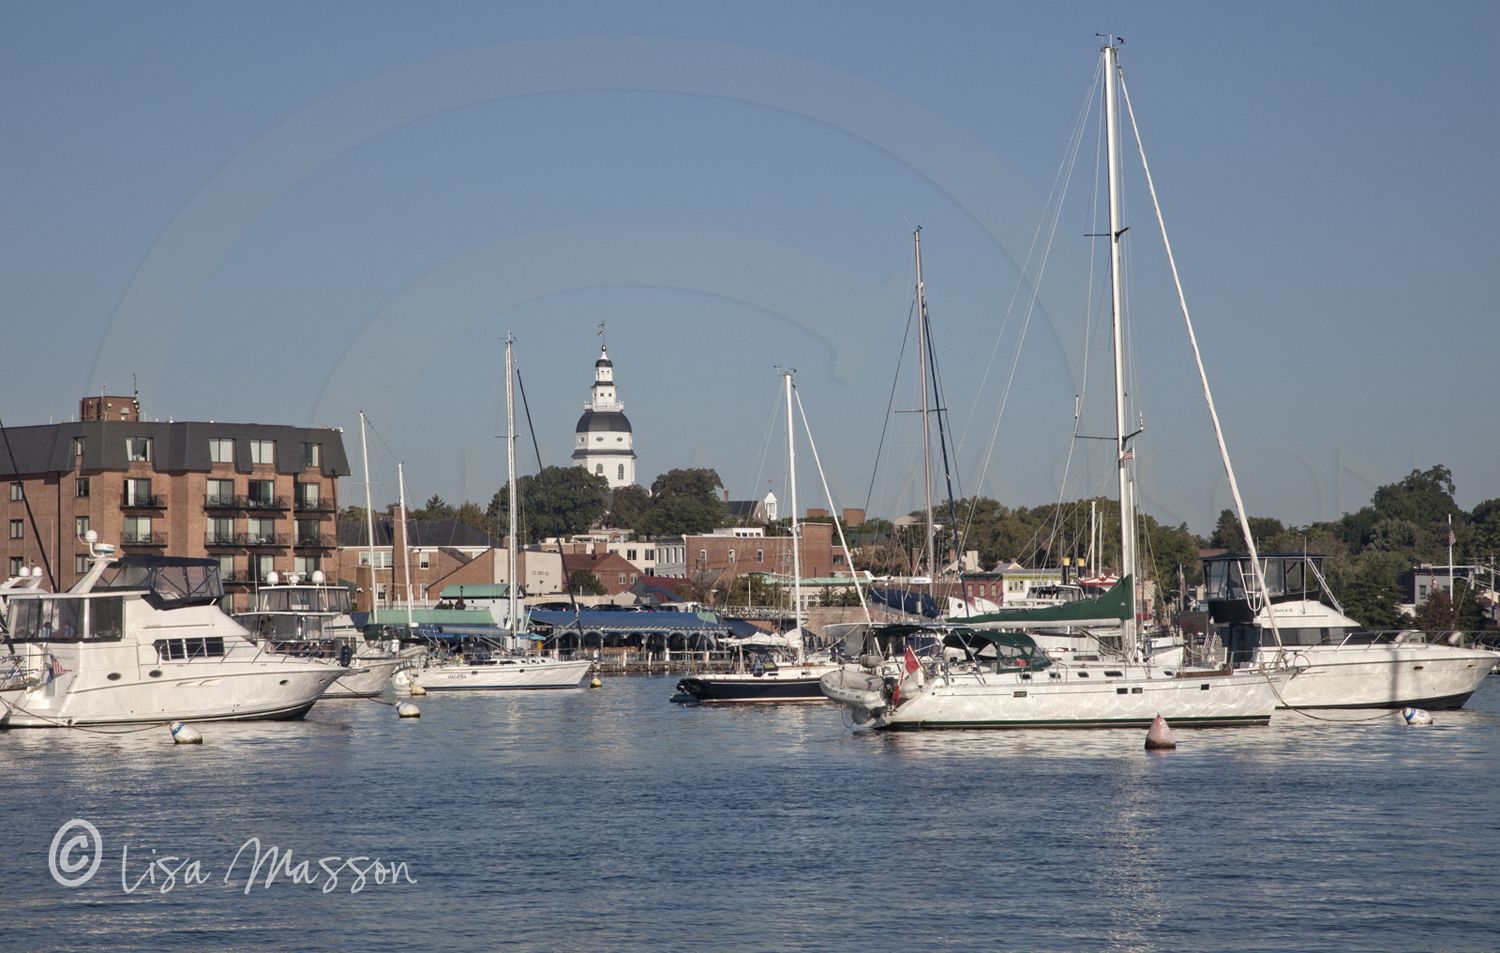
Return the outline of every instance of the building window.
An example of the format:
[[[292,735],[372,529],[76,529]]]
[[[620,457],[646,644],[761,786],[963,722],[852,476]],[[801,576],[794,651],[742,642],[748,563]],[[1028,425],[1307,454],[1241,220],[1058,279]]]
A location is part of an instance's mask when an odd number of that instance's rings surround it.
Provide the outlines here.
[[[388,550],[384,550],[375,552],[375,569],[388,569],[392,568],[392,552]],[[359,552],[358,566],[370,566],[370,554],[368,550]]]
[[[728,552],[728,562],[734,562],[736,558],[735,555],[735,550],[731,549]]]
[[[22,557],[17,556],[10,558],[10,566],[9,573],[10,577],[14,577],[19,576],[20,572],[23,567],[24,561]]]
[[[73,442],[74,457],[79,457],[84,455],[86,438],[84,437],[74,437]]]
[[[126,479],[124,483],[123,506],[152,506],[152,481],[148,479]]]
[[[656,558],[656,554],[655,550],[649,549],[644,551],[644,561],[649,561],[654,562]]]
[[[317,544],[321,542],[320,535],[320,525],[318,520],[297,519],[295,523],[296,540],[299,545],[312,544]]]
[[[24,488],[22,482],[12,482],[10,485],[10,498],[12,502],[20,501],[24,500]]]
[[[596,465],[596,475],[601,476],[603,475],[603,467],[602,463]]]
[[[316,510],[319,503],[319,487],[318,483],[300,482],[295,484],[295,501],[298,509],[307,510]]]
[[[264,480],[250,480],[248,484],[248,501],[251,506],[270,507],[275,504],[274,489],[274,481]]]
[[[250,518],[248,522],[249,541],[251,545],[275,543],[275,520],[271,518]]]
[[[143,545],[152,543],[152,517],[125,517],[122,543],[128,545],[139,544]]]
[[[208,442],[210,459],[212,463],[225,463],[230,464],[234,463],[234,440],[226,438],[210,438]]]
[[[250,556],[252,574],[257,580],[264,581],[274,569],[274,557],[268,554]]]
[[[622,463],[618,467],[618,479],[622,482],[625,478],[625,467]]]
[[[704,550],[700,550],[700,562],[706,564],[707,560],[707,552],[705,548]]]
[[[230,518],[215,517],[207,521],[206,528],[206,545],[232,545],[234,541],[234,520]]]
[[[150,462],[152,458],[152,439],[148,437],[130,437],[126,439],[127,459],[131,462]]]
[[[86,554],[75,554],[75,574],[81,575],[86,574],[89,568],[89,556]],[[12,575],[16,574],[13,571]]]
[[[234,564],[234,556],[225,554],[210,558],[216,558],[218,562],[221,581],[233,581],[235,569]]]
[[[626,549],[626,556],[627,560],[633,561],[637,559],[637,550],[631,549]]]
[[[19,519],[10,521],[10,539],[24,539],[24,521]]]
[[[75,519],[75,536],[82,538],[90,529],[90,516],[77,516]]]
[[[304,463],[306,468],[316,468],[321,466],[321,443],[302,443]]]
[[[263,440],[250,440],[251,464],[273,464],[275,460],[275,441]]]
[[[381,602],[385,602],[387,597],[387,585],[384,583],[378,583],[376,589],[376,598]]]
[[[206,501],[209,506],[233,506],[234,480],[219,480],[211,479],[206,482]]]
[[[75,481],[75,495],[81,498],[90,496],[90,478],[77,478]]]
[[[294,571],[309,576],[321,568],[320,558],[316,556],[298,556],[294,558]]]
[[[430,553],[423,551],[418,554],[419,569],[426,570],[430,568]]]

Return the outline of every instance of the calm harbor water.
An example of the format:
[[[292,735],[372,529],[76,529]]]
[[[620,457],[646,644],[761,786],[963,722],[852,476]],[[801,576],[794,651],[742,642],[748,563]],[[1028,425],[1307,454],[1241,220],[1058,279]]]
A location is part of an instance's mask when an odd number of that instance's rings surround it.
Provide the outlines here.
[[[1405,728],[1392,716],[1341,726],[1279,715],[1268,729],[1182,731],[1175,753],[1145,753],[1142,731],[851,733],[834,707],[682,708],[666,701],[676,678],[614,678],[597,691],[424,697],[421,720],[398,720],[390,708],[365,701],[321,702],[304,722],[202,726],[203,747],[173,746],[164,728],[125,736],[22,730],[0,735],[0,866],[9,907],[0,922],[4,950],[880,951],[945,950],[1492,950],[1500,948],[1500,811],[1500,678],[1491,677],[1463,711],[1436,713],[1433,727]],[[54,834],[75,817],[96,826],[104,857],[93,879],[64,888],[48,870]],[[267,888],[268,859],[246,893],[255,844],[293,855]],[[65,878],[69,861],[93,856],[91,846],[60,855]],[[174,881],[150,861],[173,855]]]

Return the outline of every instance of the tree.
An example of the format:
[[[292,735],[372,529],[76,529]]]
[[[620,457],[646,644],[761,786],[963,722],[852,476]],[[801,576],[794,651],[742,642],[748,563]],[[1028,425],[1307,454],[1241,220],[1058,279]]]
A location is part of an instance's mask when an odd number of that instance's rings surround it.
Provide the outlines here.
[[[717,491],[723,487],[722,482],[715,470],[708,468],[696,468],[694,469],[674,469],[665,474],[660,475],[652,482],[651,495],[655,500],[666,497],[689,497],[707,501],[721,501]]]
[[[579,569],[569,574],[569,584],[573,593],[577,595],[606,595],[606,589],[596,574],[589,570]]]
[[[650,507],[636,522],[635,528],[639,534],[646,536],[662,536],[706,533],[719,526],[722,521],[725,509],[721,501],[704,501],[698,498],[685,496],[667,496],[655,499]]]
[[[491,536],[500,535],[495,532],[496,527],[485,511],[473,502],[466,501],[453,511],[449,518]]]
[[[643,488],[634,484],[616,488],[612,493],[609,505],[610,523],[617,528],[634,529],[641,518],[648,510],[652,502],[650,494]]]
[[[1402,600],[1396,577],[1399,563],[1394,557],[1372,554],[1362,562],[1344,587],[1340,599],[1346,614],[1368,629],[1376,631],[1394,629],[1400,624],[1401,618],[1395,606]]]
[[[584,532],[604,514],[608,490],[608,479],[587,472],[584,468],[548,466],[537,475],[522,476],[517,482],[518,508],[518,535],[523,546],[554,536],[554,524],[557,533],[566,536]],[[509,488],[506,484],[495,494],[486,512],[502,532],[508,532],[509,508]]]
[[[438,495],[434,493],[428,500],[421,509],[409,514],[409,519],[432,520],[444,520],[453,518],[455,510]]]
[[[348,505],[340,509],[338,516],[338,521],[343,522],[356,522],[362,525],[366,524],[367,520],[367,510],[363,507],[352,505]]]
[[[1214,532],[1208,543],[1208,548],[1214,548],[1244,552],[1247,548],[1243,533],[1237,515],[1231,509],[1223,509],[1220,515]],[[1267,541],[1287,531],[1280,520],[1250,516],[1246,521],[1249,525],[1258,550],[1264,549]]]

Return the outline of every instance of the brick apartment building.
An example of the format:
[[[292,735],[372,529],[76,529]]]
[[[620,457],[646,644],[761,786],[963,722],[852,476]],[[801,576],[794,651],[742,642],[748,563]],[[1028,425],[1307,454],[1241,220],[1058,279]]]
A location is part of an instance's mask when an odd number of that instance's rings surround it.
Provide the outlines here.
[[[0,541],[0,565],[12,576],[22,567],[49,564],[58,589],[68,589],[87,569],[87,547],[81,537],[90,530],[122,552],[212,558],[219,562],[231,610],[247,609],[251,586],[271,572],[322,570],[333,580],[339,571],[335,530],[338,478],[350,472],[339,430],[253,424],[141,421],[138,400],[105,396],[82,399],[78,421],[7,429],[10,454],[0,455],[0,474],[8,484],[8,531]]]
[[[770,573],[790,578],[793,571],[791,537],[766,537],[753,530],[721,530],[715,534],[683,537],[687,558],[687,575],[711,586],[732,577],[753,573]],[[801,523],[802,536],[800,558],[801,574],[804,578],[827,577],[849,573],[850,568],[842,547],[837,545],[834,525],[827,523]]]

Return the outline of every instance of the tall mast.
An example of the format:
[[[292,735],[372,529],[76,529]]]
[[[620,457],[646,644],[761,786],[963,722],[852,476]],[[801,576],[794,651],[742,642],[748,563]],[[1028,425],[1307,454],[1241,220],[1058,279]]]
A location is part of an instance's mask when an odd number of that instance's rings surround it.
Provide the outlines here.
[[[1127,596],[1128,616],[1122,629],[1123,643],[1127,658],[1133,656],[1136,642],[1136,562],[1135,513],[1130,465],[1133,459],[1127,432],[1124,373],[1122,321],[1123,310],[1121,262],[1121,240],[1124,230],[1121,224],[1118,110],[1116,78],[1118,74],[1117,48],[1112,41],[1104,49],[1108,160],[1113,346],[1117,435],[1117,462],[1119,493],[1121,506],[1121,579],[1131,579]]]
[[[413,627],[412,590],[409,572],[409,542],[407,526],[407,511],[405,506],[403,465],[398,461],[398,500],[400,520],[402,559],[407,613],[408,634]]]
[[[508,622],[512,635],[516,633],[518,573],[517,537],[517,499],[515,449],[515,424],[513,404],[513,338],[508,334],[506,344],[507,455],[508,473],[508,580],[509,611]]]
[[[805,657],[802,636],[801,606],[800,535],[797,516],[798,512],[796,490],[795,447],[792,407],[792,375],[789,370],[784,372],[786,394],[790,484],[791,524],[794,582],[793,588],[794,604],[794,619],[797,641],[798,663],[802,663]]]
[[[370,593],[372,614],[377,607],[376,597],[374,531],[373,510],[371,498],[371,489],[366,436],[366,418],[362,411],[360,413],[362,458],[365,478],[364,483],[366,500],[368,557],[370,572]]]
[[[929,587],[929,595],[935,596],[935,581],[937,572],[934,549],[934,532],[932,510],[932,488],[930,458],[930,439],[928,413],[928,398],[926,364],[926,344],[925,340],[927,320],[921,264],[920,241],[920,228],[914,230],[915,264],[918,302],[919,356],[919,374],[921,381],[921,416],[923,441],[926,529],[926,545]]]

